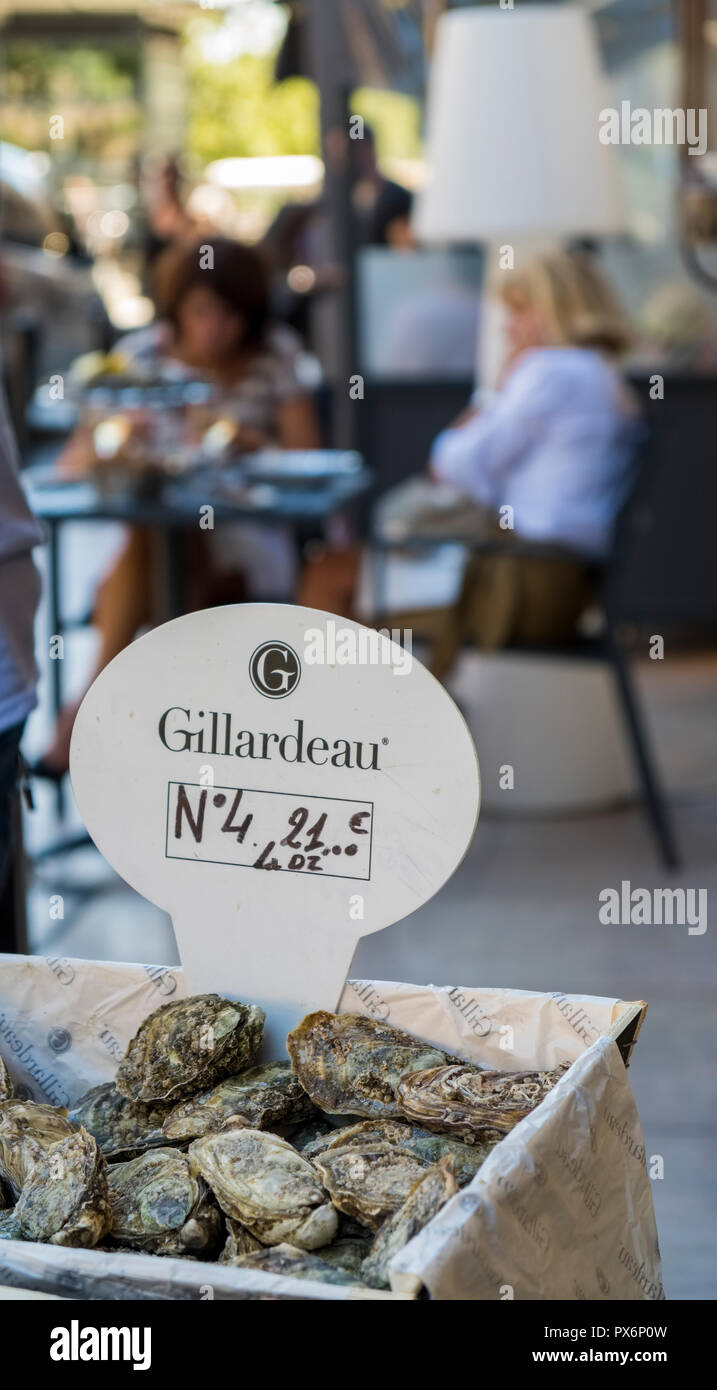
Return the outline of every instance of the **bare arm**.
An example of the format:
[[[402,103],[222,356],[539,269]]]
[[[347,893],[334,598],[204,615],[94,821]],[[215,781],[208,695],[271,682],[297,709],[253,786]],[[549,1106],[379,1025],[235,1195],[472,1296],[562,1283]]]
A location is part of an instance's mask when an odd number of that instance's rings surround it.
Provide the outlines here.
[[[278,440],[282,448],[301,450],[321,447],[320,432],[312,399],[306,395],[301,395],[281,403],[278,413]]]
[[[69,477],[82,475],[88,471],[95,457],[92,429],[88,426],[80,425],[73,433],[61,451],[56,461],[57,471],[63,475]]]
[[[235,444],[242,452],[252,452],[262,449],[276,447],[293,450],[307,450],[321,447],[320,434],[311,397],[302,396],[291,399],[280,404],[276,414],[276,427],[271,433],[251,426],[241,426]]]

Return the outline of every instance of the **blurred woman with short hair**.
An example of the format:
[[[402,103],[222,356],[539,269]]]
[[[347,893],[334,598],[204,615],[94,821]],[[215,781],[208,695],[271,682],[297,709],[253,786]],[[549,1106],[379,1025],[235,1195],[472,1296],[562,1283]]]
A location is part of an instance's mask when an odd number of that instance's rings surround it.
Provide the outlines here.
[[[222,410],[230,414],[237,427],[231,444],[238,454],[266,447],[301,449],[319,447],[319,433],[312,402],[301,384],[297,370],[299,342],[294,333],[270,322],[268,277],[262,257],[256,251],[224,237],[211,237],[208,243],[176,244],[160,257],[155,266],[155,296],[159,318],[151,331],[135,335],[127,350],[132,361],[170,360],[179,371],[211,383],[221,392]],[[279,596],[281,584],[289,597],[295,581],[290,543],[282,528],[235,522],[191,537],[192,571],[187,575],[191,606],[198,607],[226,599],[230,578],[241,575],[249,597]],[[96,594],[93,618],[100,637],[94,677],[132,640],[141,628],[158,620],[154,600],[152,536],[147,528],[133,525]],[[71,731],[79,701],[61,711],[52,745],[34,770],[48,776],[61,776],[68,766]],[[67,472],[83,472],[91,465],[94,449],[92,430],[79,427],[57,464]]]

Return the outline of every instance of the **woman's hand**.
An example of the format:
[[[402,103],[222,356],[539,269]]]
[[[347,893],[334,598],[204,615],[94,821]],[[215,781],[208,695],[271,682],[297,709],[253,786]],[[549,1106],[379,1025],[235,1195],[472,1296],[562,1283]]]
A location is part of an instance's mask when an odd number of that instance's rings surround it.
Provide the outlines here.
[[[274,442],[266,432],[250,426],[240,425],[232,443],[232,451],[240,453],[251,453],[271,446]]]
[[[94,459],[93,431],[89,426],[81,425],[75,430],[57,458],[55,466],[59,475],[68,478],[73,478],[85,475],[89,470]]]
[[[456,418],[448,428],[453,429],[460,429],[467,425],[479,412],[479,406],[471,405],[462,410]]]
[[[90,473],[95,465],[110,462],[121,455],[129,455],[145,446],[150,438],[152,422],[151,412],[144,408],[137,408],[110,416],[93,424],[85,422],[78,427],[57,459],[56,466],[58,473],[68,478],[82,477]]]
[[[527,349],[523,346],[513,345],[509,349],[505,356],[496,381],[496,390],[501,390],[505,385],[510,375],[520,358]]]

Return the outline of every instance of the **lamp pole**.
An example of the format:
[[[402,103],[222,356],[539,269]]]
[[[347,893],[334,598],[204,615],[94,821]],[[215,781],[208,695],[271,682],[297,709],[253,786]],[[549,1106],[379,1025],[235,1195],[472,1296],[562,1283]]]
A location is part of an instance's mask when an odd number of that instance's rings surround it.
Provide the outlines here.
[[[679,243],[683,261],[689,273],[696,282],[713,293],[717,292],[717,263],[714,252],[717,239],[717,186],[714,179],[700,169],[702,159],[694,160],[688,146],[684,143],[679,150],[680,174],[678,217]],[[707,109],[709,104],[709,65],[714,62],[711,48],[705,37],[708,9],[707,0],[678,0],[679,39],[681,56],[681,102],[684,110]]]
[[[332,264],[341,270],[342,280],[337,289],[317,303],[319,347],[333,387],[333,424],[334,444],[339,447],[354,447],[357,435],[356,409],[349,396],[349,379],[356,370],[355,245],[352,199],[353,173],[349,132],[349,96],[352,84],[352,70],[346,33],[344,8],[340,0],[304,0],[306,46],[305,69],[317,84],[320,97],[321,140],[325,167],[324,201],[328,226],[327,254]]]

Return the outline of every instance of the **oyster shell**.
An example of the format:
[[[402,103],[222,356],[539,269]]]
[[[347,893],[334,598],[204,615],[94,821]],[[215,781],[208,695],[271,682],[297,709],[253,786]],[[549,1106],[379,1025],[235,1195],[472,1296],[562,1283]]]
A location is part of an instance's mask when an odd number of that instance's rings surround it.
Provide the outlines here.
[[[336,1134],[335,1128],[325,1119],[316,1119],[301,1125],[290,1134],[289,1141],[298,1152],[310,1157],[314,1145],[318,1145],[317,1151],[321,1151],[324,1146],[323,1140]]]
[[[323,1262],[334,1268],[342,1270],[351,1275],[358,1281],[362,1280],[361,1269],[363,1261],[369,1254],[372,1242],[371,1235],[365,1232],[359,1236],[340,1236],[329,1245],[322,1248],[318,1253],[318,1258]]]
[[[372,1287],[381,1288],[389,1286],[388,1267],[390,1261],[436,1214],[449,1199],[458,1191],[453,1158],[449,1154],[425,1172],[412,1188],[403,1204],[382,1226],[375,1238],[370,1251],[360,1267],[363,1281]]]
[[[270,1132],[241,1127],[229,1127],[214,1135],[208,1135],[194,1141],[189,1149],[189,1159],[211,1188],[226,1215],[242,1223],[262,1244],[275,1245],[288,1242],[303,1249],[311,1250],[331,1242],[337,1230],[337,1216],[314,1168],[288,1143]]]
[[[374,1231],[403,1204],[413,1186],[426,1170],[427,1165],[414,1155],[384,1142],[375,1142],[359,1146],[326,1151],[317,1157],[314,1162],[333,1201],[340,1210]]]
[[[96,1138],[99,1147],[108,1161],[129,1159],[153,1147],[166,1146],[167,1140],[162,1130],[162,1123],[167,1114],[166,1106],[154,1106],[131,1102],[117,1090],[116,1085],[110,1082],[93,1087],[77,1100],[68,1112],[70,1120],[81,1125]]]
[[[0,1212],[0,1240],[4,1239],[21,1240],[24,1238],[15,1213],[15,1208],[9,1208]]]
[[[338,1285],[358,1284],[359,1280],[344,1269],[331,1266],[323,1259],[287,1243],[282,1243],[273,1247],[242,1256],[231,1261],[234,1267],[248,1269],[259,1270],[276,1275],[288,1275],[296,1278]]]
[[[220,1214],[209,1194],[205,1183],[193,1170],[185,1154],[170,1148],[150,1150],[132,1160],[113,1164],[108,1170],[109,1193],[112,1209],[111,1237],[116,1242],[159,1255],[211,1257],[221,1240],[223,1225]]]
[[[226,1216],[225,1221],[227,1232],[226,1241],[219,1257],[219,1263],[231,1263],[235,1259],[244,1255],[253,1253],[265,1248],[241,1223]]]
[[[253,1067],[235,1076],[228,1077],[213,1087],[177,1105],[163,1122],[165,1139],[176,1141],[189,1140],[221,1129],[226,1120],[235,1116],[242,1117],[251,1128],[272,1129],[277,1125],[303,1122],[315,1114],[315,1108],[291,1070],[289,1062],[280,1061]]]
[[[436,1164],[445,1155],[453,1156],[456,1179],[460,1187],[472,1180],[490,1151],[503,1135],[496,1133],[488,1139],[481,1138],[473,1145],[411,1125],[404,1121],[387,1120],[383,1121],[364,1121],[340,1130],[309,1145],[306,1156],[314,1159],[321,1153],[342,1148],[359,1146],[376,1141],[400,1148],[429,1164]]]
[[[54,1145],[35,1160],[15,1210],[16,1217],[25,1239],[63,1246],[85,1248],[94,1246],[109,1229],[112,1216],[106,1177],[106,1163],[93,1136],[82,1128]]]
[[[352,1217],[339,1210],[338,1215],[338,1230],[334,1245],[339,1241],[348,1240],[362,1240],[370,1242],[372,1238],[366,1227]],[[322,1250],[322,1255],[326,1252]]]
[[[337,1014],[321,1011],[306,1016],[287,1038],[287,1047],[293,1068],[305,1090],[317,1106],[326,1112],[354,1114],[374,1118],[398,1118],[400,1113],[395,1096],[398,1083],[403,1075],[443,1065],[455,1059],[409,1035],[371,1018],[357,1014]]]
[[[0,1101],[13,1097],[13,1085],[7,1068],[1,1055],[0,1058]]]
[[[429,1129],[460,1135],[470,1144],[484,1139],[486,1131],[502,1134],[507,1133],[540,1103],[565,1073],[570,1063],[564,1063],[551,1070],[541,1071],[502,1072],[494,1070],[484,1070],[468,1065],[442,1066],[404,1077],[398,1086],[398,1099],[402,1114],[408,1119]]]
[[[116,1079],[117,1088],[128,1100],[145,1103],[178,1101],[203,1088],[211,1088],[222,1078],[250,1066],[261,1045],[265,1014],[261,1008],[232,1002],[216,994],[205,994],[174,1001],[160,1007],[146,1018],[130,1042],[118,1068]]]
[[[67,1117],[66,1109],[14,1098],[0,1102],[0,1181],[5,1181],[13,1198],[18,1199],[35,1161],[55,1144],[75,1133],[77,1128]]]

